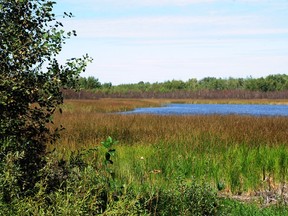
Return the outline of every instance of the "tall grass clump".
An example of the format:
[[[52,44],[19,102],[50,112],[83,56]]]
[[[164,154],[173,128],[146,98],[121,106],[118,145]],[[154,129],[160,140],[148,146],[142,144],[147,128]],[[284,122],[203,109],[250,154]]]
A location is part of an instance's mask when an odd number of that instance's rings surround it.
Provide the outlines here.
[[[97,108],[84,109],[85,106],[94,107],[101,107],[101,100],[85,102],[83,106],[81,101],[70,101],[66,104],[77,111],[77,116],[71,111],[64,113],[61,119],[67,127],[59,143],[59,149],[76,149],[95,145],[109,135],[115,137],[119,142],[116,166],[118,170],[115,174],[136,184],[141,184],[149,172],[156,170],[160,171],[154,183],[158,182],[169,185],[169,179],[174,179],[178,176],[204,178],[214,186],[221,188],[221,192],[236,194],[253,194],[257,191],[278,186],[284,182],[285,166],[284,154],[287,154],[287,143],[288,119],[284,117],[256,117],[231,115],[225,116],[160,116],[142,115],[136,116],[132,115],[104,114],[99,111],[92,111]],[[113,107],[115,111],[119,111],[117,107]],[[126,100],[121,99],[119,103]]]
[[[1,197],[9,200],[0,200],[0,215],[131,215],[279,215],[287,213],[286,203],[287,199],[287,139],[288,119],[283,117],[218,116],[179,116],[125,115],[112,113],[120,111],[123,104],[131,104],[133,108],[135,101],[115,100],[108,113],[103,113],[99,107],[108,106],[110,99],[91,101],[67,101],[63,107],[63,115],[55,115],[55,126],[61,122],[66,128],[57,142],[48,148],[47,163],[41,171],[42,179],[33,187],[34,195],[19,199],[18,188],[12,186],[13,180],[11,173],[17,173],[17,168],[13,164],[14,160],[22,157],[21,153],[6,155],[4,163],[0,163],[2,172],[0,182],[1,188],[9,191],[9,197],[5,198],[5,190],[0,191]],[[159,102],[140,101],[148,106]]]
[[[135,190],[134,185],[116,175],[117,167],[114,167],[114,158],[116,150],[113,146],[117,143],[109,136],[99,147],[72,151],[66,159],[58,159],[63,156],[56,151],[54,151],[47,160],[47,164],[43,171],[46,175],[45,179],[35,185],[35,191],[37,191],[33,196],[29,196],[19,199],[16,194],[9,202],[0,201],[0,215],[169,215],[173,214],[180,215],[214,215],[221,210],[219,201],[214,190],[213,190],[206,184],[201,184],[194,181],[185,181],[181,178],[170,181],[170,185],[169,189],[160,185],[152,185],[147,184],[143,187],[138,185],[139,190]],[[152,175],[157,175],[155,169]],[[147,183],[147,178],[141,183]],[[0,183],[3,183],[2,178]]]
[[[55,126],[61,122],[66,128],[61,137],[53,146],[49,146],[45,167],[41,171],[42,179],[34,186],[34,195],[19,199],[17,187],[10,185],[13,180],[11,173],[17,173],[17,168],[13,164],[14,160],[22,157],[21,153],[5,156],[5,163],[1,163],[1,169],[5,175],[1,175],[0,183],[2,189],[9,190],[9,197],[5,198],[5,190],[0,191],[1,197],[10,201],[0,200],[0,214],[9,215],[136,215],[259,215],[276,215],[287,211],[285,205],[287,201],[287,139],[288,119],[283,117],[217,116],[175,116],[129,115],[115,114],[123,109],[123,104],[131,104],[131,109],[137,101],[115,100],[108,113],[103,113],[101,106],[108,106],[110,99],[92,101],[67,101],[63,107],[63,115],[56,115],[54,119]],[[151,101],[141,101],[141,106],[160,103]],[[114,139],[119,140],[115,146]],[[263,210],[258,206],[266,206]]]

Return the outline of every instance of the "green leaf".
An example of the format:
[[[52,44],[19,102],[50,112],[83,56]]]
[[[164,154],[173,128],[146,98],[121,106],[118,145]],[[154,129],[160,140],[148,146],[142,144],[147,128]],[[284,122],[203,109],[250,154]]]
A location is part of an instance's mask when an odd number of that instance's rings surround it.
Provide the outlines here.
[[[100,143],[104,146],[104,147],[108,149],[109,148],[113,145],[113,140],[110,136],[104,141]]]
[[[54,130],[50,128],[48,124],[53,123],[53,115],[56,108],[63,103],[61,89],[64,87],[72,87],[76,80],[76,76],[85,69],[89,58],[83,57],[74,61],[71,67],[67,66],[69,62],[61,66],[56,59],[65,41],[65,33],[61,23],[55,20],[55,16],[52,11],[55,2],[46,0],[37,1],[19,0],[5,1],[0,2],[0,16],[2,21],[0,27],[1,36],[0,49],[0,89],[0,105],[1,115],[0,138],[5,137],[9,142],[11,147],[9,150],[12,155],[18,152],[24,152],[22,161],[15,161],[15,166],[19,167],[19,172],[15,172],[13,177],[17,183],[14,188],[20,187],[23,194],[34,187],[45,164],[47,143],[53,143],[58,138],[58,134],[63,128]],[[53,77],[58,77],[60,76],[64,83],[53,80]],[[1,151],[1,158],[6,157],[8,153]],[[47,65],[47,71],[45,67],[45,70],[43,65]],[[106,146],[113,144],[107,142]],[[62,112],[61,107],[58,111]],[[69,17],[73,14],[67,14]]]

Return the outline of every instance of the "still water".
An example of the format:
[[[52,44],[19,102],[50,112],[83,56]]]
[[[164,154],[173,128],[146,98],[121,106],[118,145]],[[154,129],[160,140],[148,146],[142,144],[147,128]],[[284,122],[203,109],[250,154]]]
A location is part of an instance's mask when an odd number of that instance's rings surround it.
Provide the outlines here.
[[[144,114],[167,115],[211,115],[215,114],[222,115],[234,114],[239,115],[268,116],[288,116],[288,105],[269,105],[233,104],[170,104],[160,107],[138,108],[132,111],[124,112],[122,114]]]

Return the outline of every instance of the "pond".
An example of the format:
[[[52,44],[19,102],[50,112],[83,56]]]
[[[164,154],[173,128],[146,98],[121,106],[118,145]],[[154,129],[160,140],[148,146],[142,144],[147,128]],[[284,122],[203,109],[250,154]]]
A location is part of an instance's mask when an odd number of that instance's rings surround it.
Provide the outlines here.
[[[221,115],[227,115],[231,114],[240,115],[266,116],[288,116],[288,105],[258,105],[252,104],[254,105],[248,104],[169,104],[164,106],[160,107],[138,108],[132,111],[122,112],[122,114],[144,114],[167,115],[212,115],[216,114]]]

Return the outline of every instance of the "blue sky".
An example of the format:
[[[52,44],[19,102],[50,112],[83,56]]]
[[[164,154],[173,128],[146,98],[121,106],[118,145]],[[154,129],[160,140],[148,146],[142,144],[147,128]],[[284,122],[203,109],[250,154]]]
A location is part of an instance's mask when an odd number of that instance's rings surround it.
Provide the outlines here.
[[[288,0],[80,0],[58,0],[55,9],[56,15],[62,15],[64,11],[73,13],[75,17],[70,19],[63,19],[59,16],[66,30],[77,30],[78,36],[67,41],[59,58],[66,59],[88,53],[94,60],[87,68],[86,72],[82,76],[93,76],[99,79],[101,83],[108,82],[115,84],[145,82],[161,82],[174,79],[186,81],[191,78],[201,79],[207,76],[221,78],[235,77],[233,78],[260,77],[271,74],[288,73]]]

